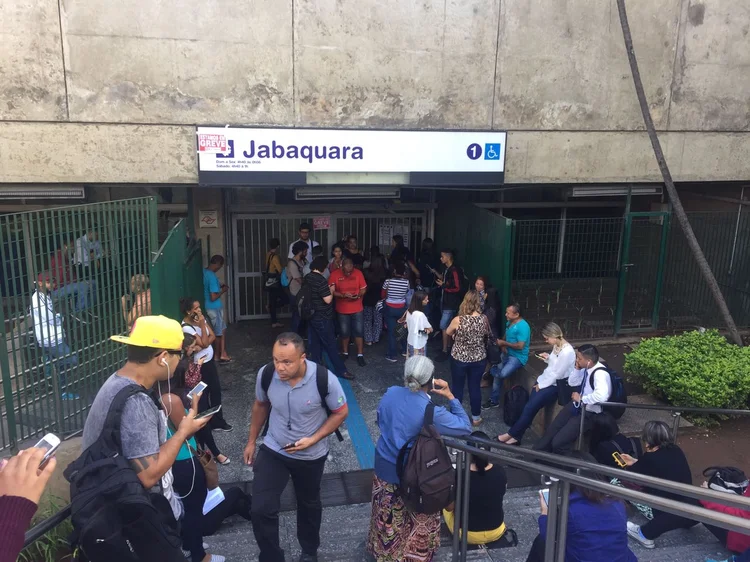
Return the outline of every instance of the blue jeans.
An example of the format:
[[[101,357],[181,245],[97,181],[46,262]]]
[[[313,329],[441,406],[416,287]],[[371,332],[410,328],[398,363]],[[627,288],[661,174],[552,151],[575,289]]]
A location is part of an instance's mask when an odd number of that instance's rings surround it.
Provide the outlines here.
[[[333,320],[321,318],[316,314],[307,322],[308,326],[308,340],[310,359],[316,363],[323,364],[322,357],[323,350],[327,353],[334,369],[334,374],[339,376],[347,371],[346,367],[336,348],[336,340],[333,327]]]
[[[501,362],[491,367],[491,373],[493,377],[493,385],[490,398],[493,403],[499,403],[503,379],[510,377],[514,372],[523,367],[522,363],[515,357],[510,357],[507,353],[503,353]]]
[[[67,381],[66,372],[78,365],[78,358],[76,353],[71,353],[71,350],[67,343],[63,341],[55,346],[47,347],[43,347],[42,349],[45,360],[44,371],[46,377],[50,378],[52,375],[52,365],[56,367],[61,391],[66,387]]]
[[[96,289],[96,285],[95,281],[79,282],[70,283],[62,286],[51,292],[53,298],[69,297],[75,294],[76,298],[75,311],[79,312],[95,304]]]
[[[529,399],[518,421],[507,431],[516,441],[521,441],[525,432],[531,425],[535,416],[540,410],[557,401],[557,386],[553,385],[540,390],[532,389]]]
[[[486,360],[474,362],[460,362],[451,357],[451,367],[452,381],[451,390],[456,399],[461,402],[463,397],[464,387],[468,379],[471,413],[474,420],[480,419],[481,415],[481,381],[484,370],[486,364]]]
[[[396,347],[397,343],[395,334],[396,330],[397,322],[403,315],[406,310],[406,307],[396,308],[386,305],[384,307],[384,314],[388,331],[388,336],[387,357],[396,358],[398,353]],[[406,353],[406,338],[400,343],[401,353]]]

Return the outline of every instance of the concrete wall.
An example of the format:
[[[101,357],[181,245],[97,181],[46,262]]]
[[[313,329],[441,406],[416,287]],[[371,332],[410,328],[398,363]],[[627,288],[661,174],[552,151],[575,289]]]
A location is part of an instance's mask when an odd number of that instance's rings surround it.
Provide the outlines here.
[[[192,124],[207,124],[464,129],[506,129],[510,131],[506,182],[626,181],[659,179],[644,134],[628,66],[614,0],[525,0],[517,3],[498,0],[356,0],[264,0],[193,2],[186,0],[4,0],[0,26],[4,39],[0,60],[0,182],[49,181],[191,183],[197,180]],[[629,18],[653,117],[663,136],[677,180],[750,178],[750,5],[746,0],[628,0]]]

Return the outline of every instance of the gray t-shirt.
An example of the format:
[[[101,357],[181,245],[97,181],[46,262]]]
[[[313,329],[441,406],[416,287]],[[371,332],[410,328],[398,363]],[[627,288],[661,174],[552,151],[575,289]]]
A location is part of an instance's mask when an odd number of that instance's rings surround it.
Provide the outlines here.
[[[122,452],[125,458],[129,460],[154,455],[160,452],[160,447],[166,440],[166,424],[156,405],[148,395],[140,393],[128,398],[122,413],[120,429]],[[129,385],[138,385],[131,379],[122,377],[115,373],[108,378],[99,390],[89,411],[84,427],[82,439],[82,448],[86,449],[96,441],[101,433],[113,400],[119,391]],[[173,494],[171,469],[162,479],[161,486],[154,487],[152,491],[157,492],[161,491],[169,501],[176,518],[182,514],[181,501]]]
[[[303,460],[316,460],[327,454],[329,449],[327,437],[305,450],[290,455],[282,450],[282,446],[296,441],[304,437],[311,437],[327,421],[327,414],[322,404],[316,381],[316,364],[307,359],[305,377],[293,387],[287,382],[282,381],[275,370],[267,394],[262,389],[262,367],[258,373],[256,383],[256,400],[263,402],[270,402],[272,406],[270,416],[268,433],[262,442],[271,450],[292,458]],[[333,413],[346,406],[346,397],[337,377],[329,371],[328,378],[328,394],[326,398],[327,405]]]

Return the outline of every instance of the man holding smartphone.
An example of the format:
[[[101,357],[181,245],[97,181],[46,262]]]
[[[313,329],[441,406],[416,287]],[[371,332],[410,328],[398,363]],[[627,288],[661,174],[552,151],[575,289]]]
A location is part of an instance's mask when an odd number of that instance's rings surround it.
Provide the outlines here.
[[[345,395],[337,377],[328,371],[327,392],[324,399],[318,387],[318,369],[316,364],[306,358],[304,344],[298,333],[286,332],[278,336],[273,348],[274,371],[266,391],[263,387],[263,366],[258,373],[256,384],[256,398],[252,408],[249,440],[244,452],[245,463],[254,467],[253,498],[251,511],[253,530],[260,551],[259,562],[284,562],[284,551],[280,546],[278,517],[281,495],[291,476],[297,500],[297,535],[302,551],[299,562],[316,562],[319,545],[322,510],[320,495],[320,484],[328,451],[327,437],[341,425],[349,413]],[[268,418],[268,432],[255,460],[256,442]]]

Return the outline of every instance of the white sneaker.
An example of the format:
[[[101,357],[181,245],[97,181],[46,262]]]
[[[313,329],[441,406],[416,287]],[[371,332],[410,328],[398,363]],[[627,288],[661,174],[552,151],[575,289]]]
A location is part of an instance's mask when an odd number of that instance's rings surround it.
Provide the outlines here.
[[[211,562],[225,562],[225,560],[226,560],[224,556],[213,554],[211,554]]]
[[[640,526],[628,521],[627,526],[627,531],[629,536],[637,541],[644,547],[648,549],[655,549],[655,542],[652,540],[646,538],[642,533]]]

